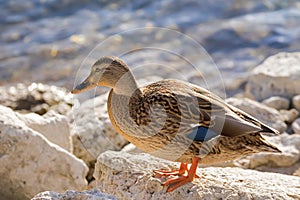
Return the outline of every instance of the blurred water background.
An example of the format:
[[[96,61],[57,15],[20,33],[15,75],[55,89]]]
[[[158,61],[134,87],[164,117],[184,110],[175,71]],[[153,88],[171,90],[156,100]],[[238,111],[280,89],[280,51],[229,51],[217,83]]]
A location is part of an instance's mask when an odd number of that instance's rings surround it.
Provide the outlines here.
[[[243,85],[250,71],[267,57],[278,52],[286,51],[291,52],[300,50],[300,0],[214,0],[206,1],[188,0],[184,1],[170,0],[102,0],[98,1],[86,0],[33,0],[29,1],[17,0],[5,1],[1,0],[0,13],[1,32],[0,37],[0,85],[23,83],[40,82],[69,88],[73,87],[78,68],[92,49],[98,44],[113,35],[121,32],[143,27],[163,27],[178,31],[192,38],[201,44],[212,57],[219,69],[225,84],[226,92],[231,95],[243,90]],[[184,68],[185,64],[175,59],[167,58],[159,52],[149,51],[144,51],[127,57],[127,61],[131,66],[144,61],[149,58],[163,60],[164,65],[175,63],[175,68],[189,75],[188,81],[197,83],[201,76]],[[108,45],[102,48],[101,54],[113,55],[120,46],[130,49],[132,45],[143,39],[139,34],[124,37],[120,36],[113,38],[113,45]],[[191,55],[198,65],[205,65],[201,56],[197,57],[194,51],[185,47],[184,41],[176,41],[168,40],[168,34],[154,37],[166,38],[167,44],[162,44],[162,47],[175,45],[182,54]],[[219,77],[212,66],[205,75],[209,77],[207,81],[219,83]],[[164,78],[169,78],[168,69],[165,73],[159,72],[159,67],[150,71],[158,73]],[[139,70],[135,72],[137,76],[145,70]]]

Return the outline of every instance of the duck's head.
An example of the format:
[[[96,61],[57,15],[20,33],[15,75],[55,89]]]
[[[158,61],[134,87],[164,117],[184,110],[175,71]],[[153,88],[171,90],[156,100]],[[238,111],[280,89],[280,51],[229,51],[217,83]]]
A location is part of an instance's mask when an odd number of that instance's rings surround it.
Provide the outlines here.
[[[124,75],[129,73],[130,74],[128,66],[120,59],[116,57],[110,56],[100,58],[97,62],[96,61],[93,65],[91,69],[90,75],[81,83],[74,88],[71,92],[71,93],[76,94],[83,92],[96,86],[105,86],[109,87],[114,88],[117,83]]]

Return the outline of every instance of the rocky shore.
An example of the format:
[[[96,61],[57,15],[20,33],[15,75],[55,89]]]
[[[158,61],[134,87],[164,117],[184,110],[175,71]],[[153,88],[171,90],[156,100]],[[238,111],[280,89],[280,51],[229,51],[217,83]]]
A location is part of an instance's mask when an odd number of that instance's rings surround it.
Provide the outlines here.
[[[280,136],[267,136],[269,141],[277,146],[283,153],[258,153],[229,162],[209,166],[199,165],[197,173],[200,178],[179,188],[171,193],[166,193],[161,184],[162,179],[153,178],[153,169],[170,169],[178,167],[178,163],[169,162],[149,155],[142,152],[130,144],[115,131],[109,120],[106,108],[107,95],[101,95],[86,101],[77,110],[72,110],[73,97],[66,89],[42,84],[35,84],[28,85],[20,84],[8,87],[1,87],[0,108],[0,196],[4,199],[32,199],[36,200],[49,199],[55,200],[70,199],[197,199],[300,199],[300,65],[300,53],[287,53],[283,52],[270,57],[252,71],[247,79],[245,91],[227,99],[227,102],[245,111],[280,131]]]

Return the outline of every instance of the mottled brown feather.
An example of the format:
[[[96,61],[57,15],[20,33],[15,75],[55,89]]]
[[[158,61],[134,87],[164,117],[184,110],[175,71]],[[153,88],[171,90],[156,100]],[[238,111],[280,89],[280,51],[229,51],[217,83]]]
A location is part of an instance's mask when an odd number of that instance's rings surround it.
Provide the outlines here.
[[[201,162],[206,164],[234,159],[248,154],[262,151],[275,152],[280,152],[276,147],[266,141],[261,134],[263,132],[274,134],[278,132],[246,113],[237,108],[226,103],[224,100],[205,89],[195,85],[182,81],[169,79],[156,82],[139,89],[133,75],[127,65],[121,60],[115,57],[103,57],[93,65],[91,73],[87,79],[77,86],[72,93],[79,93],[96,86],[107,86],[112,88],[109,95],[108,102],[108,111],[111,122],[118,132],[139,148],[153,155],[169,160],[188,163],[191,163],[193,158],[197,157],[201,157]],[[198,127],[204,127],[217,134],[207,140],[200,140],[188,136]]]

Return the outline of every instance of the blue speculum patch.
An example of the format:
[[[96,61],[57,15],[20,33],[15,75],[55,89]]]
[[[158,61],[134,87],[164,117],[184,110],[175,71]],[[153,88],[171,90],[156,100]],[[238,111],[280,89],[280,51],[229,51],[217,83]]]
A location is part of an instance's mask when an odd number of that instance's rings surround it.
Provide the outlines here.
[[[212,130],[202,126],[197,126],[199,127],[194,128],[192,132],[186,136],[190,139],[196,141],[204,142],[209,140],[219,135],[220,134],[218,134]]]

